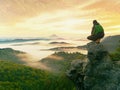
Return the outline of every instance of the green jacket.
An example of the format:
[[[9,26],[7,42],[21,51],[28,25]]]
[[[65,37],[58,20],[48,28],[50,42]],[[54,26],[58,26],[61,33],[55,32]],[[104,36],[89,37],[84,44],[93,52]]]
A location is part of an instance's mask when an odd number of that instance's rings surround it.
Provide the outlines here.
[[[104,30],[102,26],[100,25],[95,25],[92,30],[92,33],[90,34],[95,35],[99,33],[102,32],[104,33]]]

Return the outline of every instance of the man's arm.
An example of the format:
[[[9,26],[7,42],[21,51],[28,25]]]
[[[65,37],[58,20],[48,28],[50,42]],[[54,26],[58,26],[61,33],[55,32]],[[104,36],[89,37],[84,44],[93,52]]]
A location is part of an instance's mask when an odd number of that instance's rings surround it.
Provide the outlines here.
[[[92,28],[91,35],[94,35],[94,25]]]

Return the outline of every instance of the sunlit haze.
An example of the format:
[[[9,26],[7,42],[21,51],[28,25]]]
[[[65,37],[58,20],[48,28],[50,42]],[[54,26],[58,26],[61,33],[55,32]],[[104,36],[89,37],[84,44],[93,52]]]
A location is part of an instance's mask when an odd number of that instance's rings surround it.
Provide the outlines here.
[[[92,26],[92,21],[95,19],[103,26],[105,30],[106,36],[111,35],[116,35],[120,34],[120,0],[0,0],[0,37],[46,37],[51,35],[54,34],[58,35],[62,37],[78,38],[82,37],[83,38],[90,34]]]

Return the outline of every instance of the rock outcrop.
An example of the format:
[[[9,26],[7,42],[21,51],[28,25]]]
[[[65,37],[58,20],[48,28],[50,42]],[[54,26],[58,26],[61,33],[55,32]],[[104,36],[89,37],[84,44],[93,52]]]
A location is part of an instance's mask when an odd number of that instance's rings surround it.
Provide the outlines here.
[[[84,90],[84,69],[86,62],[82,60],[76,60],[71,63],[71,67],[66,73],[68,78],[73,81],[74,85],[75,83],[76,90]]]
[[[79,74],[78,79],[81,78],[82,80],[80,84],[84,86],[83,87],[82,89],[77,89],[80,90],[120,90],[120,67],[115,66],[111,60],[109,56],[109,53],[108,52],[101,43],[97,44],[95,42],[91,42],[87,44],[87,48],[88,52],[87,56],[88,60],[87,64],[84,69],[84,65],[82,64],[86,64],[85,63],[81,61],[81,64],[78,64],[79,68],[78,74],[80,71],[80,76]],[[70,73],[70,75],[74,75],[75,74],[71,74],[72,70],[71,68],[68,75],[68,77]],[[74,68],[74,71],[77,70],[78,66],[75,70],[76,65]],[[73,64],[72,66],[74,66]]]
[[[88,56],[87,54],[89,62],[88,63],[86,67],[85,75],[84,84],[85,90],[120,90],[120,78],[119,73],[120,75],[120,69],[115,67],[110,58],[109,55],[108,51],[106,50],[102,44],[97,44],[93,42],[87,44]]]

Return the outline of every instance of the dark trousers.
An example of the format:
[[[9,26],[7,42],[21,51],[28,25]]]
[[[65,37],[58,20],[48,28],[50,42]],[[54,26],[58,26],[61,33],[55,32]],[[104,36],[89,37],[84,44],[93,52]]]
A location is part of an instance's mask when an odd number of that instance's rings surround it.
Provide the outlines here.
[[[91,35],[86,38],[93,41],[95,41],[104,37],[104,32],[101,32],[95,35]]]

